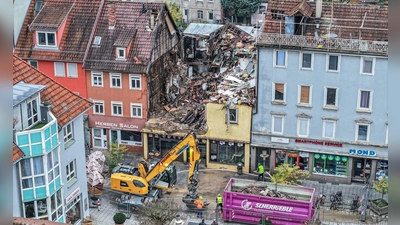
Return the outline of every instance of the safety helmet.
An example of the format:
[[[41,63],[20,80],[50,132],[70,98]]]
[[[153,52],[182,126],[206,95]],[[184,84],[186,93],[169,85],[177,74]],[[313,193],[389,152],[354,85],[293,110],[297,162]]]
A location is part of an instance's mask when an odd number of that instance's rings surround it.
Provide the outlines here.
[[[218,196],[221,196],[221,194],[218,194]]]
[[[258,166],[262,165],[260,164],[262,163],[258,163]]]
[[[202,199],[202,196],[199,196],[199,199]]]

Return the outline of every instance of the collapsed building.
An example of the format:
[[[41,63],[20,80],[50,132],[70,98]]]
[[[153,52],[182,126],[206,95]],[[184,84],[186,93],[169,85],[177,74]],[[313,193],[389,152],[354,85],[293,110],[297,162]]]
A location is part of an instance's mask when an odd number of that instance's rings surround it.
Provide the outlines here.
[[[256,63],[255,38],[245,31],[231,24],[225,24],[209,34],[188,34],[184,32],[184,37],[182,42],[180,58],[177,64],[169,63],[165,70],[169,71],[169,76],[165,82],[165,86],[166,93],[162,93],[162,99],[159,99],[160,104],[151,109],[149,119],[146,123],[144,129],[150,132],[153,130],[161,130],[168,134],[172,134],[176,132],[186,133],[190,131],[194,131],[202,136],[208,131],[205,113],[207,103],[216,103],[221,104],[221,108],[227,107],[232,104],[237,105],[246,104],[244,105],[253,106],[256,100],[255,95],[255,65]]]

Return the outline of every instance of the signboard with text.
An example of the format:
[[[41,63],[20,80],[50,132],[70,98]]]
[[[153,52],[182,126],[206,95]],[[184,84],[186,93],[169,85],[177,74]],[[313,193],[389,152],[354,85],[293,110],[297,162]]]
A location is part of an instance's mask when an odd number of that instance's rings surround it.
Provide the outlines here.
[[[89,127],[94,128],[103,128],[115,130],[124,130],[137,131],[141,131],[143,128],[146,121],[144,119],[132,118],[111,117],[109,116],[89,115]]]

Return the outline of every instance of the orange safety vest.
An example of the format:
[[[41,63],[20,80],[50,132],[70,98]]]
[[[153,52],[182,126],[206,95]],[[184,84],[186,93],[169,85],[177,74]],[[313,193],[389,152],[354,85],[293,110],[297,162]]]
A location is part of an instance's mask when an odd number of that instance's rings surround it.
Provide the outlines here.
[[[198,206],[196,207],[200,209],[203,208],[204,204],[201,200],[200,200],[195,200],[194,203]]]

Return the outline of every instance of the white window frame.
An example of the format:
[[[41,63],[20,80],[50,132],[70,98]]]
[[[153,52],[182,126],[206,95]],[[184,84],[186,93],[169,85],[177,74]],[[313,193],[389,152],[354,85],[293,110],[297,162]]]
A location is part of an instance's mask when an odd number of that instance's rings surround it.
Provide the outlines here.
[[[385,145],[388,145],[388,123],[386,126],[386,132]]]
[[[104,101],[102,100],[93,100],[94,105],[93,106],[93,114],[101,115],[105,115],[105,110]],[[101,114],[101,112],[97,112],[96,107],[97,106],[102,107],[103,111]]]
[[[204,19],[204,11],[202,10],[197,10],[197,18],[200,19]],[[199,13],[201,12],[201,17],[199,17],[200,14]],[[198,1],[200,0],[196,0]]]
[[[236,108],[229,108],[227,111],[228,113],[226,117],[226,122],[228,122],[232,124],[238,124],[238,110],[240,109]],[[236,119],[235,121],[231,120],[230,121],[230,116],[231,110],[234,110],[235,111],[235,115]]]
[[[122,77],[120,73],[109,73],[110,81],[110,88],[122,88]],[[114,77],[115,79],[119,79],[120,83],[120,86],[113,86],[113,81]]]
[[[288,61],[288,51],[284,50],[274,50],[273,59],[273,67],[280,68],[287,68],[288,63],[287,59]],[[285,58],[284,56],[285,62],[286,63],[282,66],[280,65],[277,65],[277,53],[278,51],[286,53],[285,54]]]
[[[314,67],[314,54],[310,52],[300,52],[300,60],[299,65],[300,63],[300,69],[303,70],[310,70],[312,71]],[[311,56],[311,63],[310,68],[304,67],[303,66],[303,55],[305,54],[310,54]]]
[[[310,120],[309,118],[298,118],[297,121],[297,136],[302,137],[307,137],[309,136]],[[306,134],[300,134],[300,125],[302,120],[307,122]]]
[[[72,179],[77,177],[76,168],[76,164],[75,159],[73,160],[66,165],[66,178],[67,182],[71,181]],[[71,164],[72,162],[72,167],[74,168],[71,168]]]
[[[64,62],[54,62],[54,73],[56,77],[65,77],[65,67]],[[58,74],[57,71],[57,65],[62,65],[63,71],[63,73],[62,74]]]
[[[373,76],[375,72],[375,70],[376,58],[374,57],[360,57],[360,74],[363,75],[368,75]],[[368,73],[364,72],[364,65],[365,59],[372,59],[372,66],[371,71],[372,69],[371,73]]]
[[[336,129],[337,121],[333,120],[323,120],[323,127],[322,134],[322,138],[331,139],[335,139]],[[329,122],[333,123],[333,137],[329,137],[325,136],[326,130],[326,123]]]
[[[131,115],[132,118],[142,118],[143,116],[143,111],[142,104],[140,103],[130,103]],[[136,110],[140,108],[140,116],[135,116],[133,115],[134,109],[133,111],[134,107]]]
[[[142,90],[142,82],[141,75],[137,75],[131,74],[129,76],[129,83],[130,83],[129,85],[131,90]],[[132,86],[132,80],[135,80],[135,84],[136,86],[136,81],[139,80],[139,84],[140,86],[139,88],[135,87]]]
[[[370,124],[362,123],[356,123],[355,137],[355,141],[359,142],[369,142],[370,136]],[[362,125],[363,125],[368,127],[367,134],[367,139],[366,141],[364,140],[358,140],[358,136],[359,126]]]
[[[373,90],[367,89],[359,89],[358,92],[357,107],[357,111],[360,112],[372,112],[373,95]],[[364,91],[370,92],[369,99],[369,108],[362,108],[360,107],[361,99],[361,92]]]
[[[104,77],[102,72],[93,72],[92,70],[91,75],[91,80],[92,86],[97,87],[103,87],[104,83]],[[94,83],[94,78],[96,77],[101,78],[101,85],[97,84]]]
[[[312,106],[312,90],[313,85],[305,85],[299,84],[298,87],[298,98],[297,102],[299,106]],[[300,102],[301,100],[301,87],[305,86],[303,87],[309,87],[309,101],[308,103]]]
[[[111,101],[111,115],[113,116],[123,116],[123,103],[121,102],[115,101]],[[113,111],[114,105],[120,105],[121,109],[121,113],[120,115],[118,114],[114,114],[114,109]]]
[[[39,69],[39,66],[38,61],[34,60],[28,60],[29,65],[30,65],[35,68],[38,69]],[[37,67],[33,66],[32,63],[36,63]]]
[[[63,127],[63,133],[64,143],[66,143],[74,139],[74,135],[73,124],[72,122],[68,124]],[[71,130],[69,131],[68,132],[68,127]]]
[[[27,115],[27,120],[28,126],[32,126],[38,122],[39,120],[40,115],[39,114],[40,107],[39,106],[39,100],[38,98],[34,98],[26,102],[26,108],[27,112],[26,117]],[[30,105],[30,111],[31,115],[29,118],[28,113],[28,105]],[[29,120],[31,120],[32,118],[32,124],[29,124]],[[34,111],[34,106],[36,107],[36,114]],[[34,105],[34,101],[36,102],[35,105]]]
[[[272,115],[271,131],[271,133],[278,134],[283,134],[284,132],[284,116],[278,115]],[[282,118],[281,131],[282,132],[276,132],[274,129],[275,122],[275,118],[279,118],[278,117]]]
[[[275,102],[286,103],[286,83],[272,82],[272,102]],[[284,86],[283,100],[276,100],[275,97],[275,85],[278,84],[283,84]]]
[[[107,143],[107,136],[103,133],[106,132],[105,129],[101,128],[92,128],[92,135],[93,147],[96,148],[105,148],[109,147],[104,143]],[[95,140],[97,140],[95,139],[100,140],[101,146],[96,146],[95,144]],[[99,130],[100,132],[100,136],[96,136],[95,134],[95,130]]]
[[[67,77],[74,78],[78,78],[78,71],[77,64],[75,63],[67,63]],[[71,74],[71,72],[69,66],[75,66],[75,74]]]
[[[52,32],[40,31],[36,31],[36,41],[37,41],[36,45],[42,47],[57,47],[57,39],[56,32]],[[46,44],[40,44],[39,41],[39,33],[44,33],[46,38]],[[49,45],[48,42],[48,34],[54,34],[54,45]]]
[[[326,86],[324,88],[324,102],[323,104],[325,109],[336,109],[337,111],[338,106],[338,102],[339,88],[336,87]],[[335,105],[327,105],[327,96],[328,98],[327,94],[328,89],[336,89],[335,101]]]
[[[126,59],[126,48],[120,47],[116,47],[116,58],[119,59]],[[120,50],[123,50],[123,54],[124,52],[123,56],[120,56]]]
[[[339,73],[340,72],[341,60],[341,55],[335,54],[327,54],[326,57],[326,71],[329,72]],[[330,70],[329,67],[329,60],[330,56],[336,56],[338,57],[337,70]]]

